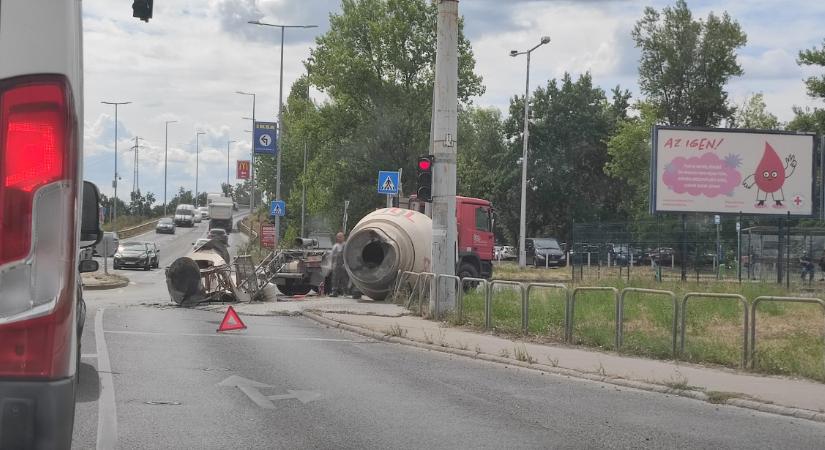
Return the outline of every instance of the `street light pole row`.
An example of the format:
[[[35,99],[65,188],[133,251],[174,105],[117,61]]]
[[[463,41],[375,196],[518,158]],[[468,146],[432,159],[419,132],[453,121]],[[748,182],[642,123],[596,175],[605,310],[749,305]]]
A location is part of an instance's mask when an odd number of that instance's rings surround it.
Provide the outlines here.
[[[131,103],[131,101],[121,102],[102,101],[101,103],[115,106],[115,121],[114,125],[115,131],[115,150],[114,177],[113,181],[114,197],[112,201],[112,209],[111,220],[114,232],[117,233],[117,226],[116,222],[117,216],[117,202],[118,198],[117,195],[118,173],[118,152],[117,148],[118,134],[118,105],[126,105]]]

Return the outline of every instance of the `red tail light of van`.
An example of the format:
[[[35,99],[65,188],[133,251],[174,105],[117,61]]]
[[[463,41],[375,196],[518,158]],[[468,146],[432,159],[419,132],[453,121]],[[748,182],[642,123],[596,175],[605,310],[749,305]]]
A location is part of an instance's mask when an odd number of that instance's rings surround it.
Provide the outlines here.
[[[47,75],[12,79],[0,82],[0,376],[23,377],[58,377],[70,375],[73,368],[70,363],[73,327],[73,306],[75,288],[76,232],[78,173],[77,123],[68,82],[64,77]]]

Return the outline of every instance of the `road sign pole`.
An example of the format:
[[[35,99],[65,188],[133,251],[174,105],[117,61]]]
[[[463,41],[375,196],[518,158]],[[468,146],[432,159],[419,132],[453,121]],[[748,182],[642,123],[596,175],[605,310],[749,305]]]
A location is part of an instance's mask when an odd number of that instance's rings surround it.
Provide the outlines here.
[[[389,195],[386,195],[386,207],[388,208],[392,208],[393,206],[393,197],[391,194],[387,194]]]

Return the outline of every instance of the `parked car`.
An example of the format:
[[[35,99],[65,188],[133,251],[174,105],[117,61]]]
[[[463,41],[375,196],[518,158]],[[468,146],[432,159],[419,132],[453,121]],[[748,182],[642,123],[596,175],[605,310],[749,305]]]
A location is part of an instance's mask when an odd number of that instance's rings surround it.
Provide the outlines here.
[[[226,245],[228,245],[228,236],[225,230],[220,228],[214,228],[208,231],[207,238],[210,239],[216,239],[222,242]]]
[[[113,265],[115,270],[127,267],[137,268],[141,268],[146,271],[158,266],[157,249],[154,244],[150,247],[149,243],[136,241],[122,244],[115,255]]]
[[[176,234],[176,227],[172,218],[160,218],[156,226],[156,233],[161,233]]]
[[[667,247],[659,247],[651,250],[648,254],[649,259],[656,263],[658,265],[669,265],[676,262],[675,254],[673,248]]]
[[[526,260],[527,265],[533,265],[537,267],[561,267],[566,265],[565,255],[556,239],[551,237],[545,238],[529,238],[525,239]]]
[[[202,215],[199,210],[197,210],[197,209],[193,211],[193,221],[195,224],[203,222],[202,221]]]
[[[196,224],[195,217],[195,207],[190,204],[180,204],[176,209],[174,217],[174,224],[177,226],[185,226],[192,227]]]
[[[203,206],[198,208],[201,214],[201,218],[204,220],[210,220],[209,209],[207,206]]]
[[[505,245],[506,246],[497,246],[495,249],[495,257],[497,260],[504,261],[514,260],[517,259],[517,253],[514,247]]]
[[[94,256],[102,257],[106,251],[104,250],[108,249],[108,254],[104,255],[107,257],[113,257],[117,251],[120,245],[119,240],[118,234],[114,232],[105,232],[102,238],[98,244],[94,246],[93,255]]]

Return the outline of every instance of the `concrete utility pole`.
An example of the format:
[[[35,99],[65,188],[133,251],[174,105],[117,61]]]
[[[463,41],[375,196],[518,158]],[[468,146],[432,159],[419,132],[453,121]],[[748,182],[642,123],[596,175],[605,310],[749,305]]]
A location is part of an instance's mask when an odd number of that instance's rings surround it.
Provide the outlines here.
[[[204,132],[196,132],[196,169],[195,190],[194,205],[197,209],[198,205],[198,192],[199,170],[199,139],[200,135],[207,134]]]
[[[176,123],[178,122],[173,120],[171,121],[165,121],[165,142],[164,165],[164,217],[167,213],[167,202],[168,168],[168,125],[171,123]]]
[[[437,274],[455,275],[457,230],[456,217],[456,165],[457,149],[456,145],[458,97],[457,93],[458,75],[458,0],[438,0],[436,72],[435,77],[431,147],[434,157],[432,192],[432,271]],[[445,311],[449,311],[455,309],[455,282],[446,278],[438,289],[436,283],[431,283],[430,310],[438,317]],[[438,302],[439,310],[435,311],[435,292],[443,293]]]

